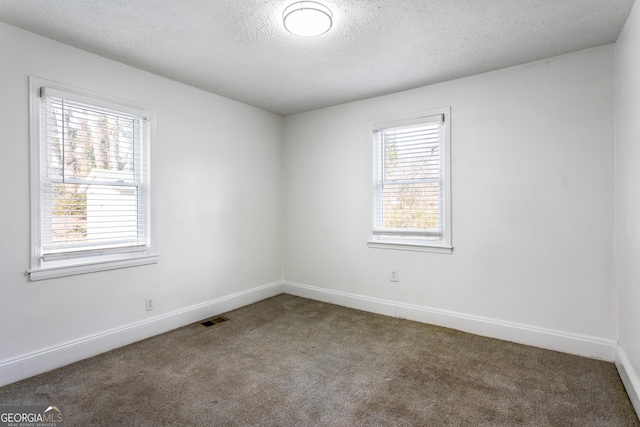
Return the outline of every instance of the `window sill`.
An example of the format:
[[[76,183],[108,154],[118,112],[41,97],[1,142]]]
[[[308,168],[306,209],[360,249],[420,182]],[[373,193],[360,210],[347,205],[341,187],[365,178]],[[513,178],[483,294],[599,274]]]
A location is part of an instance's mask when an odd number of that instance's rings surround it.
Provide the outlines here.
[[[370,240],[366,243],[369,248],[384,249],[398,250],[411,251],[426,252],[446,254],[451,254],[453,250],[453,247],[447,246],[441,246],[431,245],[420,242],[404,242],[386,241]]]
[[[159,255],[147,255],[131,258],[107,261],[99,261],[80,264],[59,266],[40,267],[28,270],[28,274],[30,281],[36,281],[62,277],[111,270],[131,267],[158,263]]]

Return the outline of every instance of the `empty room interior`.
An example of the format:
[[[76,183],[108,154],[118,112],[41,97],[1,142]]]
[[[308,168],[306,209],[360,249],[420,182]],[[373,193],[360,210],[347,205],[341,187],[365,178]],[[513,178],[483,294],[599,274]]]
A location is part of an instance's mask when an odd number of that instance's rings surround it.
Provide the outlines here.
[[[631,0],[352,1],[161,1],[0,0],[0,193],[3,201],[0,229],[0,405],[58,405],[70,425],[637,425],[640,411],[640,7]],[[111,418],[103,412],[119,404],[130,418]],[[182,418],[157,414],[160,402]],[[95,383],[83,384],[85,375],[96,375]],[[300,24],[310,14],[320,20]]]

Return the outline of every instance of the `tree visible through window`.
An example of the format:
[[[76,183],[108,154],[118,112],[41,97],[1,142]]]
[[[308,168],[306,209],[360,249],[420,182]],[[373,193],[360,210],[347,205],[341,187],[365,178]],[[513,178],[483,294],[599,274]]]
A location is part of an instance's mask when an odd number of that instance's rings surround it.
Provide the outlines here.
[[[137,241],[139,235],[144,235],[144,221],[138,222],[137,200],[139,182],[134,165],[136,138],[142,138],[139,119],[125,115],[102,111],[83,105],[56,98],[48,98],[43,105],[43,113],[47,115],[45,126],[47,147],[45,152],[46,178],[51,187],[51,211],[43,210],[43,242],[45,248],[56,249]]]
[[[150,111],[82,91],[67,88],[54,83],[50,86],[32,77],[31,87],[32,121],[38,125],[32,127],[32,256],[30,277],[37,280],[42,275],[40,270],[63,269],[70,266],[95,265],[108,262],[109,266],[104,268],[90,267],[90,272],[119,267],[118,261],[129,261],[125,266],[156,262],[157,256],[152,252],[150,172],[149,154],[153,115]],[[62,271],[50,277],[66,275],[68,271]]]
[[[448,173],[446,160],[447,152],[447,113],[443,112],[432,116],[389,122],[375,126],[373,135],[374,207],[373,242],[383,242],[392,243],[396,241],[428,245],[445,246],[449,244],[447,208]]]

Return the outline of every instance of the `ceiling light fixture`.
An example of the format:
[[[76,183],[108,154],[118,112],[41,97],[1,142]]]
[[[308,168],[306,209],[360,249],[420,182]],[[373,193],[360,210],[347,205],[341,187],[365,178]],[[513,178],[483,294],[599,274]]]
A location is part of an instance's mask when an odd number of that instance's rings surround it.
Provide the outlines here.
[[[301,1],[292,4],[285,9],[283,15],[283,23],[285,28],[293,34],[306,37],[317,36],[325,33],[332,27],[332,14],[329,8],[319,3],[311,1]]]

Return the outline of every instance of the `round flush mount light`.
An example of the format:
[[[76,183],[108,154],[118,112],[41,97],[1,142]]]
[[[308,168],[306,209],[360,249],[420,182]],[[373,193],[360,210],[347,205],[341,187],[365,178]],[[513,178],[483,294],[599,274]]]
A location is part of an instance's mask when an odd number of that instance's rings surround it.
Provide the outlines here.
[[[325,33],[332,27],[332,14],[329,8],[319,3],[311,1],[301,1],[292,4],[285,9],[283,15],[283,23],[285,28],[293,34],[306,37],[317,36]]]

